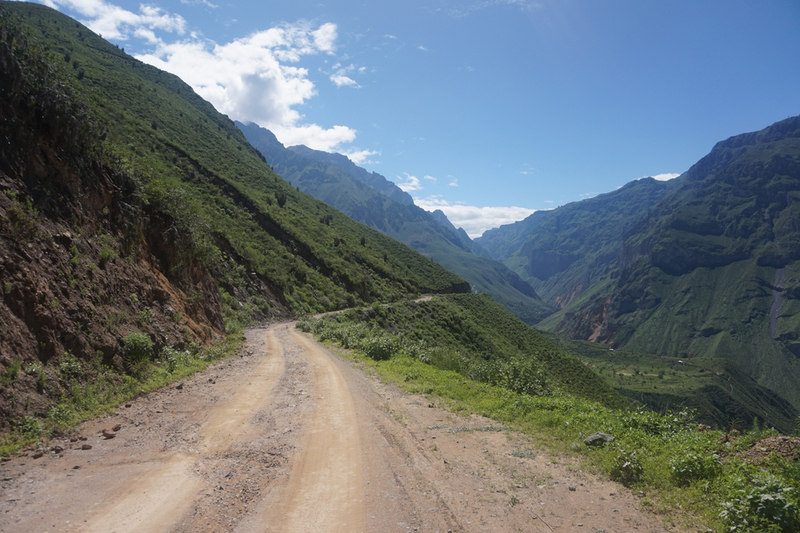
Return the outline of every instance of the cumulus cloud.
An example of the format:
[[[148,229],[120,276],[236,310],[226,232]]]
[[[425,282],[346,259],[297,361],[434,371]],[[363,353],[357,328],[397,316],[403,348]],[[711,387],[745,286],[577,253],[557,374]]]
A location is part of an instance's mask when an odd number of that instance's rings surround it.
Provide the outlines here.
[[[129,11],[104,0],[42,0],[48,6],[73,12],[91,29],[112,40],[140,39],[149,44],[152,52],[136,55],[138,59],[179,76],[201,96],[212,103],[218,111],[243,122],[254,122],[271,130],[286,145],[303,144],[318,150],[333,151],[355,139],[356,131],[340,124],[329,128],[307,123],[297,108],[317,94],[315,86],[308,76],[308,70],[297,65],[303,57],[318,54],[335,55],[338,33],[336,23],[314,24],[304,21],[263,30],[225,44],[204,40],[193,34],[187,35],[187,21],[179,15],[166,12],[153,5],[141,4],[138,12]],[[346,74],[356,68],[338,66],[331,79],[336,85],[358,87],[358,83]],[[208,0],[182,0],[183,3],[198,4],[217,7]]]
[[[187,22],[182,16],[166,13],[161,8],[141,3],[138,14],[102,0],[44,0],[44,4],[55,9],[68,9],[77,13],[81,17],[86,17],[82,22],[88,27],[108,39],[117,40],[125,40],[132,34],[136,35],[139,31],[150,32],[156,30],[183,35],[186,31]]]
[[[356,131],[346,126],[336,125],[330,128],[303,123],[303,116],[296,108],[316,94],[315,84],[308,78],[308,70],[291,64],[300,61],[303,56],[318,54],[333,54],[336,48],[336,24],[326,23],[316,28],[305,21],[260,31],[226,44],[219,44],[194,38],[172,43],[159,42],[152,53],[136,56],[140,60],[177,75],[194,88],[198,94],[212,103],[216,109],[236,120],[256,123],[271,130],[286,145],[303,144],[317,150],[334,151],[342,144],[352,142],[356,136]],[[339,86],[350,84],[346,75],[338,79]]]
[[[442,210],[454,226],[463,228],[471,238],[476,238],[482,235],[487,230],[524,219],[537,210],[517,206],[503,207],[481,207],[458,204],[452,204],[439,196],[430,196],[425,198],[413,198],[416,205],[428,211]]]
[[[453,187],[458,187],[458,183],[456,178],[452,178],[450,182],[449,181],[448,186]]]
[[[403,180],[397,183],[398,187],[405,192],[410,192],[417,191],[423,189],[420,179],[407,173],[404,173],[405,179],[397,175],[397,179]]]
[[[380,162],[370,159],[375,155],[380,155],[380,152],[368,150],[349,149],[347,150],[338,150],[338,153],[346,156],[357,165],[373,164],[377,164]]]

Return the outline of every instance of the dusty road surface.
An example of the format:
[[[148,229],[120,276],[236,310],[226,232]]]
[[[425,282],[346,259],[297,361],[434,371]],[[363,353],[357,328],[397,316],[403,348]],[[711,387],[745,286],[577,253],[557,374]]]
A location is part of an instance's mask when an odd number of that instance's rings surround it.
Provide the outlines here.
[[[567,458],[546,456],[520,435],[480,417],[462,417],[436,407],[431,398],[406,394],[369,376],[295,330],[291,323],[251,330],[240,356],[223,362],[183,383],[181,388],[171,386],[119,407],[114,413],[84,425],[76,435],[87,440],[60,439],[49,444],[61,446],[36,459],[32,451],[0,464],[0,531],[173,532],[465,532],[494,531],[623,533],[664,531],[675,528],[669,521],[643,510],[635,497],[622,487],[587,474]],[[121,425],[114,438],[103,439],[102,430]]]

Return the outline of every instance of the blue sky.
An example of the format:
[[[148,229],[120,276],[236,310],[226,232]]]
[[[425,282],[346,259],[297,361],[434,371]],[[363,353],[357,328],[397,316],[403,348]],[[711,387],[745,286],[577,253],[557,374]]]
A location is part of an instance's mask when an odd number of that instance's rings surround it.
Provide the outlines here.
[[[474,238],[488,228],[518,220],[537,209],[547,209],[609,191],[642,176],[673,176],[686,170],[719,141],[800,114],[800,1],[794,0],[463,0],[406,0],[402,2],[338,1],[224,2],[220,0],[164,0],[145,3],[116,0],[44,0],[48,4],[77,19],[141,59],[177,74],[231,119],[255,122],[274,131],[282,142],[349,154],[357,163],[398,183],[425,209],[439,208]]]

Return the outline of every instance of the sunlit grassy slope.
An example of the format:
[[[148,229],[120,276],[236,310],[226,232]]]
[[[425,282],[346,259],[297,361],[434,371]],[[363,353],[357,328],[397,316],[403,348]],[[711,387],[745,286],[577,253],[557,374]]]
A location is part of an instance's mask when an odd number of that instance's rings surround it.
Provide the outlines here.
[[[373,301],[388,301],[419,293],[468,291],[468,286],[463,280],[399,242],[361,224],[292,187],[274,173],[229,119],[216,111],[179,78],[139,62],[72,19],[39,4],[3,3],[4,10],[20,17],[57,66],[74,81],[106,129],[105,145],[106,157],[138,179],[138,194],[145,202],[162,203],[191,235],[224,292],[230,309],[249,304],[253,311],[264,314],[299,313],[336,309]],[[251,305],[255,296],[260,298],[258,305]]]

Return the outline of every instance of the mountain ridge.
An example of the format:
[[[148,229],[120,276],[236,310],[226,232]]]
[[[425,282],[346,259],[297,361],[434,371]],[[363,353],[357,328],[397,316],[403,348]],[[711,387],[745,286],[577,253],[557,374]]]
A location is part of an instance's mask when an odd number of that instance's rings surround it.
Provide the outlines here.
[[[531,286],[503,264],[471,252],[469,238],[462,235],[447,221],[446,225],[437,221],[437,217],[413,204],[400,204],[361,181],[355,179],[344,169],[331,162],[347,159],[338,154],[329,157],[323,152],[317,152],[313,159],[302,154],[310,151],[285,148],[271,132],[254,124],[237,123],[249,140],[266,158],[275,170],[289,182],[319,199],[339,209],[353,218],[403,242],[467,280],[475,291],[487,293],[528,324],[536,322],[549,312],[548,306],[543,303]]]
[[[800,264],[800,117],[792,117],[755,132],[734,136],[719,142],[687,172],[662,186],[662,193],[638,202],[638,213],[616,231],[611,218],[590,221],[601,225],[597,229],[576,217],[576,208],[618,197],[646,184],[639,180],[603,197],[560,207],[542,218],[505,262],[533,284],[538,293],[561,308],[536,326],[574,338],[594,341],[639,352],[686,359],[721,357],[733,362],[744,373],[792,402],[796,409],[800,404],[796,383],[800,376],[800,344],[795,333],[798,326],[800,279],[794,273]],[[599,230],[611,239],[582,242],[575,235],[593,236]],[[589,255],[595,257],[594,266],[584,262]],[[584,250],[578,255],[568,255],[569,250]],[[478,239],[489,251],[494,248]]]

